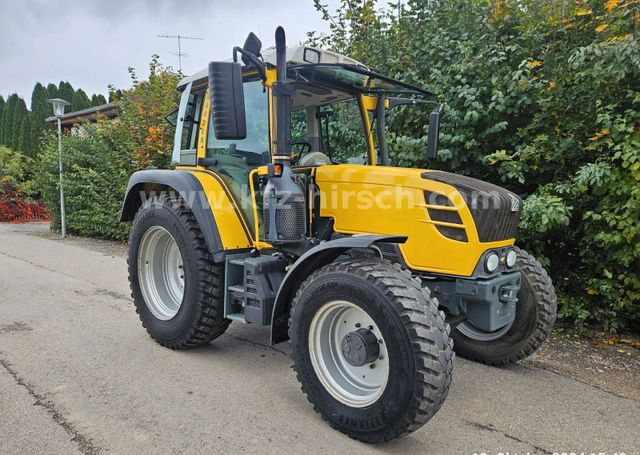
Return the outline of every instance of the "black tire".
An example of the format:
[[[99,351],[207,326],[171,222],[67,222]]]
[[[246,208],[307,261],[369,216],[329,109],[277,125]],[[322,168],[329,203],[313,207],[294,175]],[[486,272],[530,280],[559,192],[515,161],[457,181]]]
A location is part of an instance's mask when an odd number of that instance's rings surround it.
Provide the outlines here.
[[[198,225],[191,211],[180,198],[154,197],[145,201],[134,218],[129,240],[128,261],[129,281],[136,310],[144,327],[152,338],[162,345],[174,349],[190,348],[206,344],[224,333],[231,321],[223,317],[224,279],[224,268],[214,263],[206,245]],[[165,321],[154,316],[149,309],[141,292],[138,273],[138,256],[140,243],[144,233],[153,226],[160,226],[167,230],[176,241],[183,261],[185,285],[182,303],[175,317]]]
[[[456,353],[462,357],[495,366],[505,365],[514,363],[528,356],[538,349],[546,339],[551,331],[556,320],[557,308],[557,297],[551,280],[544,268],[535,258],[522,249],[516,248],[518,256],[517,267],[522,274],[522,285],[518,295],[515,320],[509,330],[500,338],[490,341],[482,341],[471,339],[455,328],[452,334]]]
[[[394,439],[419,428],[434,416],[447,396],[452,374],[453,362],[452,340],[442,312],[438,311],[437,304],[430,296],[429,291],[396,264],[362,259],[333,263],[319,269],[310,275],[299,288],[293,301],[289,324],[289,334],[291,342],[291,355],[301,388],[317,412],[334,428],[355,439],[368,443],[378,443]],[[314,369],[309,352],[309,332],[311,321],[320,308],[334,299],[346,300],[365,310],[375,322],[384,338],[389,360],[389,376],[383,392],[375,402],[365,407],[351,407],[336,399],[325,389]]]

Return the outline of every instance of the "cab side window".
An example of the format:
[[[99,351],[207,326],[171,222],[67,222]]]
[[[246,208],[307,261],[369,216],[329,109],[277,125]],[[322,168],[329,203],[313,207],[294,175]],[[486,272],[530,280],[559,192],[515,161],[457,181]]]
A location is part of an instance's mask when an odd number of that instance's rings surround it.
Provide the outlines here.
[[[197,139],[198,137],[201,113],[204,96],[204,91],[197,91],[189,94],[184,116],[182,120],[182,131],[180,149],[180,165],[196,166],[196,161]]]
[[[366,138],[364,134],[364,128],[359,106],[355,98],[321,107],[319,114],[321,126],[323,152],[331,158],[332,162],[339,164],[347,163],[362,164],[366,163],[367,151]]]

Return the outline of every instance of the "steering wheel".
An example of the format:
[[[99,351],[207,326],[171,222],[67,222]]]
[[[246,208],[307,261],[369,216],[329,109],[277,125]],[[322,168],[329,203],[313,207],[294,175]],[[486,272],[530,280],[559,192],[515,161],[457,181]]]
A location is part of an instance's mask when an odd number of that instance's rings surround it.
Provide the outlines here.
[[[293,141],[291,144],[292,149],[295,145],[300,146],[300,151],[297,157],[293,163],[293,164],[297,164],[304,155],[312,150],[312,144],[307,141],[303,140],[299,140],[297,141]]]
[[[240,159],[249,164],[262,163],[264,152],[257,152],[249,150],[244,150],[238,149],[235,143],[231,143],[228,149],[228,155],[232,157]]]

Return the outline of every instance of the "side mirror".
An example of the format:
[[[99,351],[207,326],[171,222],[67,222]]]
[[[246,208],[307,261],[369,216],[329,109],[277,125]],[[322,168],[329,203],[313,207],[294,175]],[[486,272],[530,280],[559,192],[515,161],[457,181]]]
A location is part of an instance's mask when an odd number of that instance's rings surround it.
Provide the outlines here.
[[[262,60],[261,51],[262,44],[259,38],[254,34],[250,32],[242,48],[237,46],[233,48],[233,61],[237,63],[238,59],[237,54],[240,53],[242,61],[247,68],[254,68],[257,70],[260,77],[263,81],[266,81],[266,71],[264,61]]]
[[[250,33],[246,39],[242,49],[247,52],[257,57],[261,57],[261,50],[262,44],[260,40],[254,33]],[[252,63],[251,59],[245,54],[242,55],[242,60],[245,65],[248,66]]]
[[[440,121],[440,117],[443,107],[440,103],[431,113],[429,119],[429,125],[427,143],[427,158],[437,158],[438,146],[439,133]]]
[[[243,90],[243,83],[240,64],[233,62],[209,62],[209,68],[208,81],[214,130],[216,139],[246,139],[246,121]]]

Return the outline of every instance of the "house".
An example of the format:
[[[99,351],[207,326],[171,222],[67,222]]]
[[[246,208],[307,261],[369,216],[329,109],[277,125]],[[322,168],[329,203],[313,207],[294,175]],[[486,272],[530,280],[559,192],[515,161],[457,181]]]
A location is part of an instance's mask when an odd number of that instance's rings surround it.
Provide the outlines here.
[[[106,119],[113,120],[117,119],[119,115],[119,109],[117,105],[113,104],[104,104],[73,112],[66,113],[60,117],[63,130],[68,131],[74,134],[78,132],[78,125],[85,122],[96,122],[98,117],[105,117]],[[46,122],[56,122],[57,118],[58,117],[53,116],[46,118]]]

